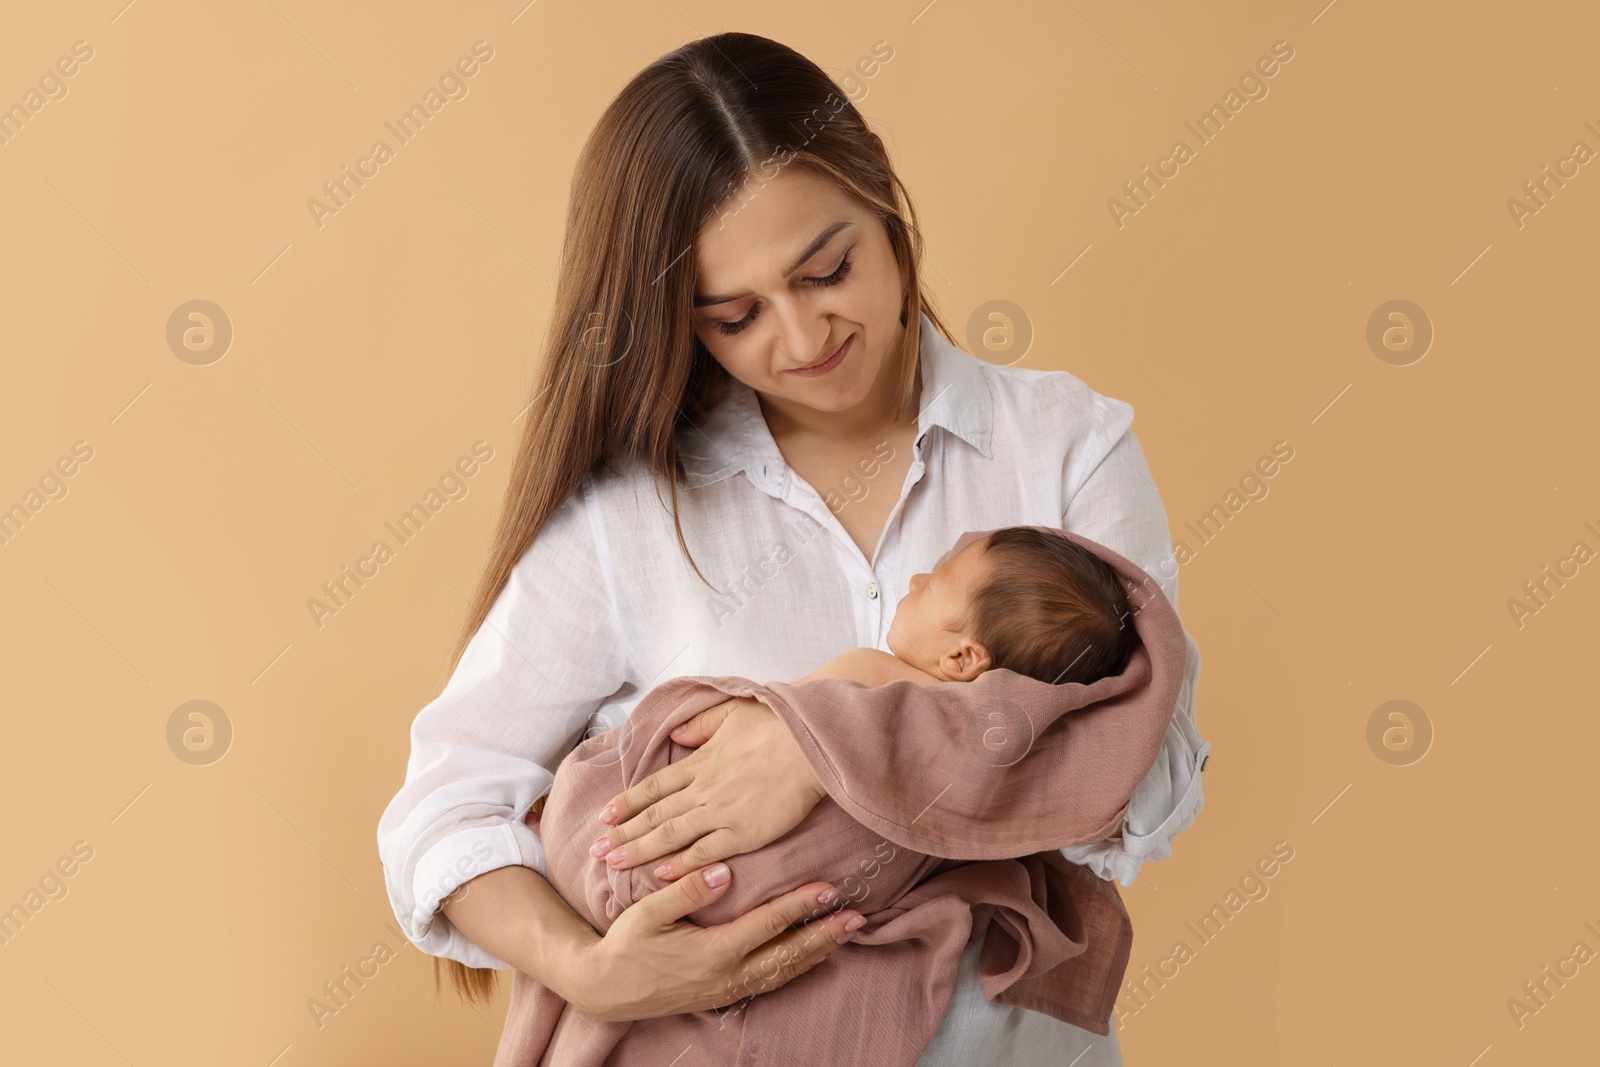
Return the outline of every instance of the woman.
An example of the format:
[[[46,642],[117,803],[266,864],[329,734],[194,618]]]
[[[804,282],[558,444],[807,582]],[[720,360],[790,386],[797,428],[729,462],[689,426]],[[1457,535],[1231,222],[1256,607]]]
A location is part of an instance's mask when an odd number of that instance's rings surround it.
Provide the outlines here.
[[[1109,546],[1154,576],[1176,608],[1176,572],[1164,513],[1123,402],[1099,396],[1069,373],[995,367],[959,350],[920,289],[920,238],[907,196],[879,139],[820,69],[784,45],[735,32],[686,44],[637,74],[601,117],[578,162],[547,350],[488,565],[471,606],[451,681],[414,721],[408,777],[379,822],[378,840],[392,903],[408,933],[469,997],[487,998],[494,968],[516,967],[592,1015],[631,1020],[725,1005],[747,962],[784,953],[795,960],[769,979],[763,997],[826,957],[855,911],[786,931],[812,914],[826,885],[807,884],[722,927],[703,928],[677,921],[727,891],[715,861],[759,848],[795,827],[822,795],[798,745],[775,715],[755,701],[733,701],[701,716],[682,739],[702,751],[617,799],[615,819],[596,823],[598,862],[667,864],[672,883],[629,908],[601,938],[541,878],[543,847],[523,820],[584,732],[619,725],[650,686],[672,674],[739,675],[759,681],[799,678],[848,647],[884,647],[898,597],[965,531],[1026,524],[1065,527]],[[989,1004],[976,981],[977,940],[966,952],[950,1009],[926,1053],[929,1063],[1119,1063],[1117,1043],[1035,1012]],[[1130,885],[1142,858],[1160,858],[1199,808],[1202,743],[1191,710],[1199,655],[1190,639],[1190,675],[1161,755],[1132,800],[1121,838],[1065,850],[1067,858]]]

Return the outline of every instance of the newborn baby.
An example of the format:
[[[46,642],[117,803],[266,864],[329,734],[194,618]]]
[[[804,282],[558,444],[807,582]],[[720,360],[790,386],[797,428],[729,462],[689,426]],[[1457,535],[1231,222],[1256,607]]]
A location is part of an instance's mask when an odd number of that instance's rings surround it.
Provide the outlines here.
[[[932,573],[913,575],[908,594],[899,601],[889,635],[890,654],[864,647],[843,653],[797,683],[825,677],[847,677],[871,686],[902,678],[922,685],[971,680],[988,669],[1005,668],[1050,684],[1088,683],[1123,670],[1136,639],[1131,626],[1124,624],[1130,610],[1118,575],[1105,561],[1069,539],[1027,527],[1006,527],[941,558]]]
[[[913,575],[908,594],[899,601],[889,635],[890,654],[873,648],[855,648],[838,655],[793,685],[824,678],[845,678],[873,687],[903,679],[922,686],[946,682],[967,682],[992,669],[1004,668],[1050,684],[1087,683],[1122,672],[1136,641],[1121,580],[1110,565],[1074,541],[1036,528],[1016,526],[999,529],[941,557],[932,572]],[[596,858],[610,856],[614,865],[622,858],[603,836],[589,850]]]
[[[733,876],[725,894],[687,917],[701,926],[719,925],[809,881],[829,881],[868,921],[825,967],[813,969],[775,996],[745,1001],[736,1026],[716,1010],[624,1023],[602,1021],[576,1012],[545,988],[519,975],[507,1028],[498,1064],[609,1064],[689,1038],[706,1062],[730,1062],[782,1034],[788,1043],[826,1017],[836,1038],[860,1042],[861,1062],[886,1063],[905,1050],[872,1044],[887,1016],[911,1013],[891,1028],[925,1043],[937,1022],[964,945],[988,929],[983,962],[991,1000],[1017,986],[1016,1004],[1044,1011],[1063,988],[1082,988],[1099,998],[1049,1013],[1102,1034],[1107,1032],[1105,989],[1117,989],[1132,938],[1116,889],[1030,838],[1026,822],[996,824],[980,846],[936,856],[905,846],[928,826],[895,832],[893,843],[851,815],[831,793],[793,830],[759,849],[726,860]],[[545,842],[548,881],[586,921],[602,932],[633,902],[667,884],[650,863],[619,869],[589,847],[599,805],[695,750],[672,741],[671,729],[726,699],[753,696],[854,707],[853,693],[885,693],[910,681],[897,705],[908,713],[894,736],[913,746],[918,728],[940,732],[929,756],[947,772],[978,776],[982,766],[1009,767],[1023,757],[992,746],[995,699],[980,703],[955,721],[907,697],[918,688],[968,682],[1001,668],[979,684],[990,698],[1015,693],[1034,720],[1049,725],[1037,683],[1067,708],[1091,709],[1090,687],[1111,703],[1150,680],[1150,656],[1129,662],[1150,632],[1180,643],[1175,617],[1130,608],[1127,590],[1142,572],[1121,574],[1095,552],[1047,527],[1006,527],[982,536],[967,533],[927,574],[917,573],[897,607],[887,653],[867,648],[848,650],[798,682],[760,684],[738,677],[678,677],[651,688],[624,725],[585,739],[561,762],[545,804],[530,811],[527,822]],[[1096,746],[1092,759],[1128,764],[1118,780],[1131,793],[1161,732],[1152,727],[1145,741]],[[1088,829],[1102,836],[1116,830],[1103,796]],[[958,785],[943,802],[967,811],[976,799]],[[1161,678],[1169,689],[1173,661],[1181,674],[1182,653],[1165,650]],[[1173,696],[1165,689],[1152,702],[1158,714],[1169,714]],[[1041,824],[1063,821],[1053,808]]]

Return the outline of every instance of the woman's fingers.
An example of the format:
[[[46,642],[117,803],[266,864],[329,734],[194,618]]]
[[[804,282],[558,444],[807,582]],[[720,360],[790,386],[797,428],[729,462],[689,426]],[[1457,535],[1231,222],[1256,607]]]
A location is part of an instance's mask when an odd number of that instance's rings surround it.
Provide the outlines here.
[[[696,715],[673,729],[670,734],[674,741],[687,747],[695,747],[701,745],[711,737],[726,718],[735,705],[736,700],[729,700],[714,706]]]
[[[669,881],[681,876],[683,872],[695,870],[721,860],[742,854],[732,829],[720,828],[701,837],[686,849],[667,856],[652,870],[655,876]],[[641,856],[633,856],[633,847],[629,846],[630,857],[627,866],[636,866],[649,861]]]
[[[847,924],[864,925],[865,919],[854,909],[836,910],[842,901],[836,889],[825,882],[811,882],[754,909],[729,923],[711,929],[725,932],[735,950],[744,956],[741,979],[752,984],[741,996],[776,988],[812,966],[844,942],[853,931],[845,929]],[[671,884],[675,886],[701,880],[697,875]]]
[[[658,812],[649,810],[694,781],[699,752],[670,764],[612,798],[599,813],[599,821],[617,827],[608,834],[612,847],[635,838],[669,818],[677,817],[678,812],[664,808]],[[649,819],[632,822],[642,813],[648,813]]]
[[[754,909],[729,923],[697,929],[683,919],[720,898],[732,883],[727,864],[719,863],[693,871],[633,902],[599,943],[612,943],[631,969],[653,966],[653,974],[681,976],[686,965],[697,974],[702,987],[692,998],[692,1010],[729,1005],[748,996],[778,988],[818,963],[850,938],[849,924],[858,929],[866,920],[853,910],[831,911],[843,902],[836,890],[826,882],[811,882]],[[625,1013],[603,1014],[605,1018],[628,1019],[655,1017],[663,1013],[650,1004],[641,1012],[636,1004]],[[674,990],[672,1011],[687,1010]]]
[[[807,919],[799,928],[787,930],[746,955],[733,991],[742,997],[770,991],[782,986],[819,963],[849,940],[851,932],[845,928],[848,923],[863,926],[866,920],[853,911],[828,912],[821,906],[810,910],[818,917]]]
[[[705,850],[707,858],[691,865],[680,865],[678,870],[690,870],[738,854],[741,850],[733,846],[732,831],[713,822],[704,806],[692,808],[614,849],[600,851],[604,838],[596,841],[592,850],[616,869],[627,869],[653,863],[688,846],[706,843],[710,837],[717,839],[716,847]],[[677,797],[670,797],[657,808],[677,808]]]
[[[789,931],[749,954],[746,958],[733,991],[742,997],[770,991],[782,986],[819,963],[849,940],[839,920],[829,919],[826,924],[821,920],[808,923],[800,929]]]
[[[726,891],[731,879],[731,873],[726,864],[719,863],[695,872],[692,877],[685,877],[651,892],[634,902],[628,910],[639,909],[656,925],[663,927],[669,926],[720,897]]]

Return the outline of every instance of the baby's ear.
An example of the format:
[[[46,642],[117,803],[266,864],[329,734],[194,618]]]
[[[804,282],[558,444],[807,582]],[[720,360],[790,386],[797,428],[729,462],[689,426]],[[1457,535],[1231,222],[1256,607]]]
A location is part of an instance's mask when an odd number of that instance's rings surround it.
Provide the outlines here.
[[[992,656],[983,645],[967,640],[956,651],[946,654],[941,670],[952,679],[960,681],[971,681],[993,666]]]

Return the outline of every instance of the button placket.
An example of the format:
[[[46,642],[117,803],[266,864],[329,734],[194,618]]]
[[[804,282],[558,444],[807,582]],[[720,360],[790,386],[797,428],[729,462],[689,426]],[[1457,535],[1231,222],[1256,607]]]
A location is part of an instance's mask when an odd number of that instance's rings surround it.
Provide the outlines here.
[[[775,475],[772,465],[763,460],[760,469],[771,493],[812,518],[827,531],[844,572],[864,573],[866,582],[858,587],[864,595],[855,605],[861,645],[872,648],[882,642],[887,629],[885,618],[887,606],[882,598],[885,588],[878,580],[877,567],[862,554],[819,495],[798,479],[786,476],[790,473],[784,466],[784,476]],[[892,574],[891,558],[897,556],[897,538],[901,515],[911,488],[919,482],[926,468],[922,447],[929,433],[925,429],[913,442],[913,463],[899,499],[887,519],[880,544],[878,558],[880,565],[889,565]]]
[[[865,561],[856,545],[850,539],[823,499],[797,478],[785,478],[777,495],[792,507],[809,516],[822,527],[831,548],[838,560],[841,573],[850,581],[853,588],[870,590],[865,597],[852,592],[852,609],[856,619],[859,643],[865,645],[876,628],[876,616],[881,614],[873,603],[877,596],[877,584],[871,566]],[[865,575],[866,586],[856,585],[860,579],[852,575]]]

